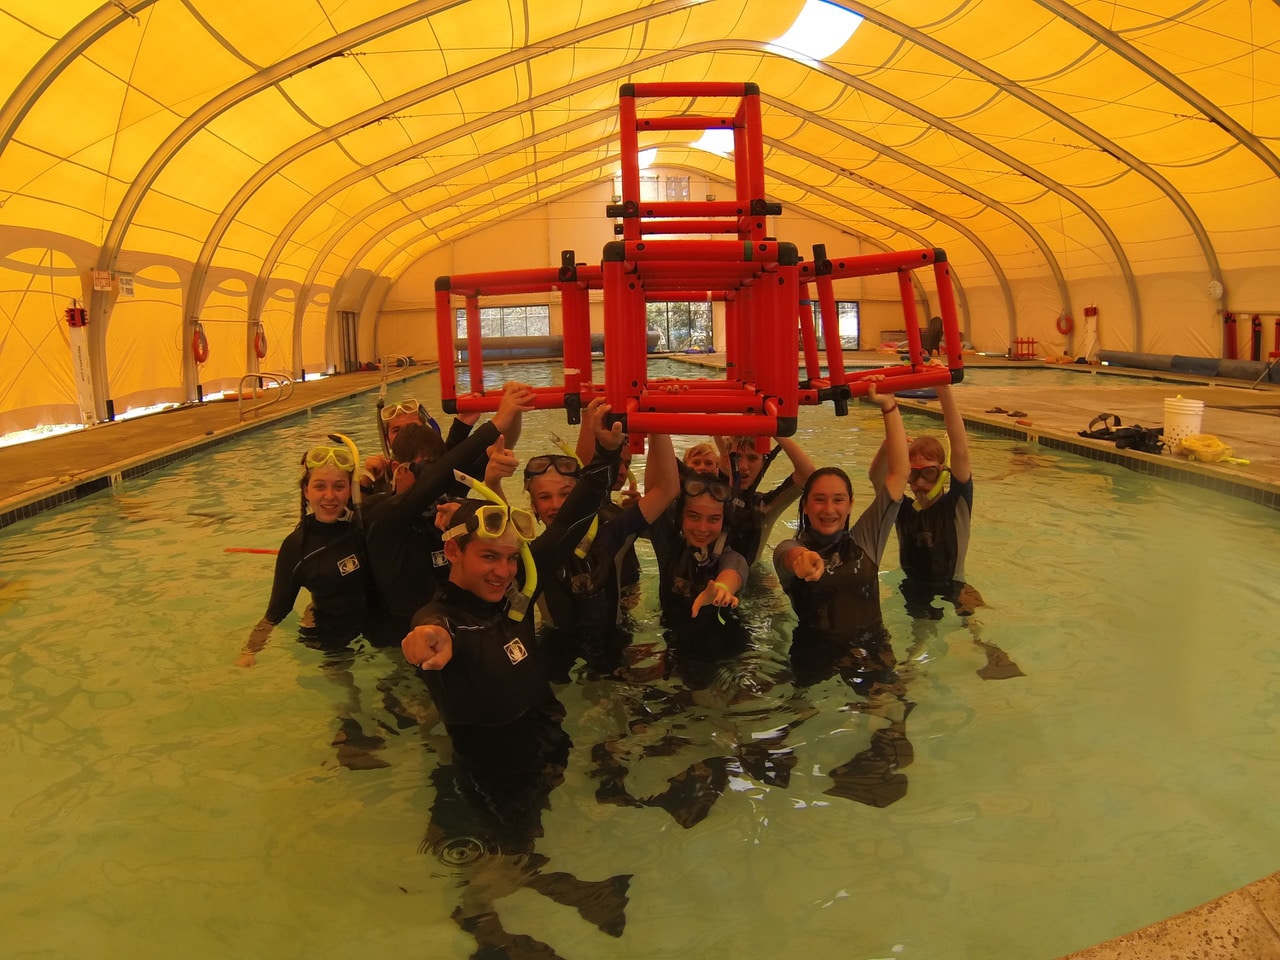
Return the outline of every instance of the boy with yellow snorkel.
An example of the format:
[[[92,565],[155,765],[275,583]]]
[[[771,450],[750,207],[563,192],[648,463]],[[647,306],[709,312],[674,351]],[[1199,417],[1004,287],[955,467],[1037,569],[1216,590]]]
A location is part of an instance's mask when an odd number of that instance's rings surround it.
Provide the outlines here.
[[[540,658],[535,655],[534,618],[530,606],[538,591],[537,577],[551,570],[581,542],[617,474],[622,436],[620,426],[604,427],[609,405],[594,399],[585,410],[597,441],[595,458],[581,470],[575,487],[545,531],[539,536],[531,512],[511,506],[477,480],[467,482],[487,499],[463,501],[453,512],[443,536],[450,574],[434,600],[417,612],[401,647],[408,662],[420,669],[457,751],[467,757],[501,758],[510,775],[537,765],[547,738],[557,731],[564,712],[553,693]]]
[[[943,610],[931,604],[936,596],[953,603],[959,616],[970,616],[983,602],[979,592],[965,582],[965,562],[970,536],[973,482],[965,425],[948,383],[935,387],[941,407],[951,457],[936,437],[924,435],[911,440],[908,449],[909,462],[908,489],[895,523],[899,546],[899,563],[905,575],[900,587],[912,618],[941,619]],[[873,460],[868,474],[877,488],[882,484],[887,467],[883,444]]]

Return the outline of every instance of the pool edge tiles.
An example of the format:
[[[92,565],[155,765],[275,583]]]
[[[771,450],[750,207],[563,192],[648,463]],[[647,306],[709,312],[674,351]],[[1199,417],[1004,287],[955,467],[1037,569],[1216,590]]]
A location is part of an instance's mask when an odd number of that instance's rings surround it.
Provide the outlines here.
[[[207,451],[260,428],[276,425],[310,412],[380,388],[383,382],[392,385],[439,371],[434,361],[420,367],[410,368],[387,380],[356,380],[344,375],[297,385],[312,388],[323,395],[304,395],[280,402],[279,409],[265,410],[250,420],[237,420],[228,424],[199,423],[187,438],[156,445],[142,453],[115,459],[109,454],[91,467],[81,470],[54,468],[56,479],[12,496],[0,497],[0,529],[99,492],[125,480],[134,479]],[[176,411],[165,411],[141,419],[98,425],[87,430],[34,442],[53,446],[74,443],[110,451],[118,437],[110,432],[114,427],[130,424],[159,438],[166,423],[163,417]],[[190,416],[214,420],[220,412],[228,412],[233,408],[216,401],[176,408]],[[45,445],[38,453],[47,453],[54,447]],[[44,456],[43,461],[56,459]]]
[[[1273,510],[1280,510],[1280,486],[1262,479],[1232,473],[1222,466],[1169,458],[1162,455],[1117,449],[1113,444],[1102,441],[1090,442],[1049,429],[1014,426],[970,415],[963,416],[966,427],[986,434],[1008,439],[1028,442],[1100,462],[1114,464],[1160,479],[1183,483],[1257,504]],[[940,421],[943,415],[939,409],[903,400],[904,405],[910,412],[923,414]]]

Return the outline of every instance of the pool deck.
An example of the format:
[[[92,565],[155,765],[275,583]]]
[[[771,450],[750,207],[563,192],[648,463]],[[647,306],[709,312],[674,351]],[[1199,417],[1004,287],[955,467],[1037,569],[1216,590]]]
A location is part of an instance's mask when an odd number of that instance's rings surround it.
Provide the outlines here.
[[[968,427],[975,433],[1018,439],[1120,465],[1175,482],[1190,483],[1280,510],[1280,386],[1115,368],[1073,367],[1074,375],[1106,378],[1085,388],[1063,385],[1028,388],[965,385],[955,393]],[[292,396],[243,417],[236,402],[211,402],[72,432],[0,449],[0,528],[192,455],[246,432],[379,387],[383,378],[380,372],[360,372],[296,384]],[[1071,955],[1063,960],[1236,960],[1280,960],[1280,872],[1184,913]],[[1092,418],[1104,411],[1119,416],[1124,425],[1161,426],[1164,398],[1176,396],[1205,401],[1202,431],[1219,437],[1248,463],[1197,464],[1179,456],[1145,454],[1116,449],[1113,443],[1079,437]],[[1031,361],[1019,363],[993,358],[965,358],[968,367],[1069,368]],[[896,363],[896,357],[860,352],[848,364],[871,367]],[[397,371],[386,378],[390,384],[435,371],[434,364]],[[704,367],[723,368],[724,355],[676,356]],[[939,417],[937,402],[901,399],[904,407]],[[1143,374],[1164,379],[1147,382],[1131,379]]]

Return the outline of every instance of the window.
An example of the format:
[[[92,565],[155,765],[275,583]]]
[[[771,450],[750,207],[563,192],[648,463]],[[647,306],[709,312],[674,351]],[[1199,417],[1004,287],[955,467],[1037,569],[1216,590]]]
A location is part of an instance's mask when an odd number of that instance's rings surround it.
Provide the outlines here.
[[[528,305],[524,306],[482,307],[480,311],[481,334],[483,338],[523,336],[545,336],[550,334],[550,308],[546,305]],[[463,338],[467,337],[466,314],[465,309],[459,307],[455,312],[457,337]]]
[[[845,350],[860,350],[859,329],[859,305],[857,301],[836,301],[837,314],[841,348]],[[811,301],[812,305],[818,345],[819,350],[826,348],[821,317],[821,309],[818,301]]]
[[[647,304],[648,330],[657,330],[660,335],[657,349],[663,351],[682,351],[694,348],[709,352],[713,350],[712,313],[711,304],[707,302],[656,302]]]
[[[666,180],[666,201],[681,202],[689,201],[689,176],[669,176]]]

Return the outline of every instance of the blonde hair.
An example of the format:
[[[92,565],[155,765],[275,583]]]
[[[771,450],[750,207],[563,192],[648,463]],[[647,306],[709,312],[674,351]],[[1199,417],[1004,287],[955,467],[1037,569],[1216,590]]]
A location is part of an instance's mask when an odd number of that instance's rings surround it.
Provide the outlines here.
[[[718,460],[718,452],[714,444],[707,442],[700,442],[689,447],[684,453],[682,458],[683,462],[687,465],[692,457],[701,455],[705,455]]]

